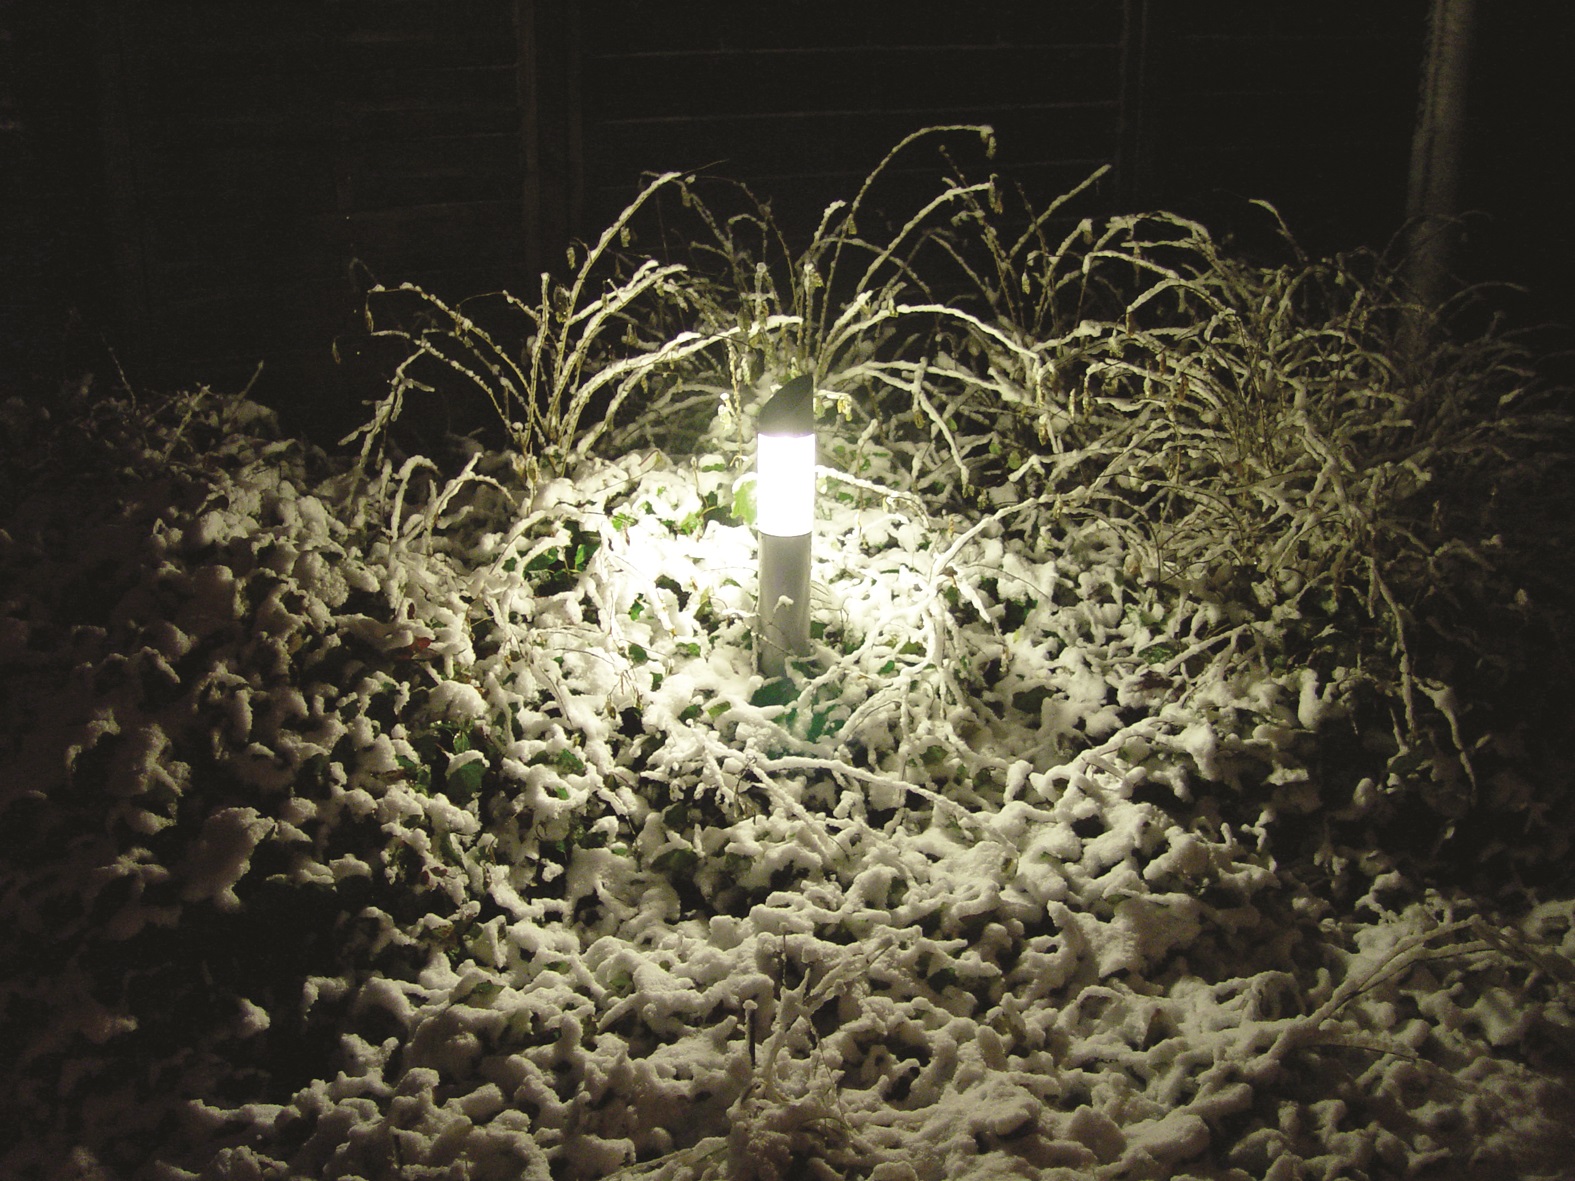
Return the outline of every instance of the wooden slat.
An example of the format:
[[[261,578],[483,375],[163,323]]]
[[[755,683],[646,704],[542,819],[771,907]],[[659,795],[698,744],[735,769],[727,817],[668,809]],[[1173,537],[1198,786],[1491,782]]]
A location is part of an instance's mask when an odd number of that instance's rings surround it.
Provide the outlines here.
[[[773,216],[795,250],[803,248],[823,213],[834,202],[848,203],[857,193],[868,175],[868,169],[836,172],[761,175],[745,182],[758,198],[771,203]],[[1100,158],[1024,162],[1003,173],[1001,180],[1010,189],[1021,185],[1037,209],[1079,185],[1108,160]],[[939,193],[941,181],[935,169],[894,169],[883,175],[876,193],[886,221],[892,223],[916,211],[923,202]],[[743,211],[747,202],[731,183],[717,182],[709,187],[702,178],[698,187],[701,198],[721,214]],[[634,190],[622,184],[610,183],[592,192],[591,201],[598,208],[619,210],[633,197]],[[1108,196],[1111,190],[1107,184],[1102,191]]]
[[[197,288],[170,299],[163,310],[179,326],[184,350],[189,355],[222,356],[228,354],[264,356],[286,342],[327,341],[331,314],[342,304],[346,288],[340,283],[327,281],[293,283],[291,300],[280,300],[276,284],[261,284],[227,291],[222,301]],[[267,338],[259,337],[258,326],[267,327]]]
[[[1117,93],[1117,48],[1113,46],[975,46],[942,50],[844,48],[816,51],[694,52],[591,58],[585,68],[597,84],[586,89],[586,118],[614,122],[627,118],[726,117],[801,111],[868,111],[922,105],[941,111],[986,105],[1021,106],[1115,100]]]
[[[427,71],[443,69],[513,68],[517,50],[512,32],[507,27],[480,32],[462,25],[434,31],[396,32],[380,29],[346,33],[338,42],[335,55],[342,69],[352,74],[363,70],[400,71]]]
[[[1265,91],[1190,95],[1187,105],[1188,114],[1198,119],[1195,127],[1182,133],[1187,141],[1216,143],[1226,141],[1239,144],[1246,149],[1272,151],[1287,139],[1305,136],[1322,140],[1354,134],[1361,136],[1373,128],[1383,128],[1385,135],[1393,131],[1396,118],[1404,122],[1405,105],[1395,103],[1380,108],[1370,95],[1354,91],[1312,95]]]
[[[171,62],[187,61],[194,55],[237,56],[249,49],[263,58],[284,59],[323,45],[329,34],[329,8],[312,0],[278,0],[270,5],[212,4],[205,0],[145,0],[126,14],[137,33],[138,58],[156,69]]]
[[[333,0],[332,6],[340,37],[352,40],[423,40],[494,39],[505,45],[513,43],[513,12],[511,4],[497,0],[339,0]]]
[[[340,160],[346,176],[340,206],[345,213],[425,205],[507,201],[518,202],[522,178],[521,147],[517,136],[478,135],[447,137],[434,136],[358,144]]]
[[[1177,96],[1202,93],[1339,94],[1355,92],[1391,95],[1398,91],[1415,95],[1415,79],[1395,69],[1396,47],[1392,42],[1373,39],[1308,37],[1281,37],[1253,40],[1235,36],[1227,38],[1189,38],[1184,48],[1186,68],[1177,71],[1173,84]]]
[[[883,112],[858,118],[859,127],[848,129],[849,116],[829,113],[777,119],[764,118],[713,125],[682,123],[601,128],[598,146],[618,163],[600,175],[607,177],[622,173],[633,178],[639,170],[698,169],[741,179],[834,173],[865,175],[904,137],[938,121],[937,112]],[[987,110],[959,113],[964,117],[990,118],[1000,138],[1009,144],[1054,143],[1057,156],[1078,159],[1104,156],[1113,135],[1115,120],[1112,107],[1073,110],[1004,112]],[[947,167],[936,146],[919,145],[909,150],[913,161],[932,161],[937,172]],[[965,160],[972,147],[961,148]],[[1002,159],[1011,161],[1015,150]]]
[[[523,234],[515,201],[494,201],[408,207],[352,214],[344,218],[342,235],[350,252],[370,265],[383,282],[400,283],[406,271],[458,268],[479,264],[494,266],[499,258],[517,260],[521,257]]]
[[[1412,19],[1419,21],[1426,11],[1414,0],[1320,0],[1315,4],[1286,5],[1252,0],[1161,0],[1169,23],[1183,35],[1229,37],[1258,40],[1289,36],[1364,39],[1394,37],[1397,26]]]
[[[492,108],[513,109],[517,100],[515,71],[512,66],[480,66],[463,68],[411,70],[363,70],[340,80],[341,92],[356,110],[395,110],[470,109],[478,106]]]
[[[517,135],[520,115],[516,106],[472,106],[460,108],[372,108],[341,100],[334,114],[338,137],[351,144],[394,142],[428,137],[477,135],[494,136]]]
[[[958,44],[1002,44],[1017,40],[1044,42],[1117,42],[1120,34],[1121,7],[1106,0],[996,0],[988,6],[972,6],[948,0],[906,0],[898,9],[886,4],[835,0],[802,0],[773,4],[699,2],[673,3],[663,0],[584,0],[585,28],[595,31],[595,43],[609,52],[684,50],[705,47],[733,49]]]

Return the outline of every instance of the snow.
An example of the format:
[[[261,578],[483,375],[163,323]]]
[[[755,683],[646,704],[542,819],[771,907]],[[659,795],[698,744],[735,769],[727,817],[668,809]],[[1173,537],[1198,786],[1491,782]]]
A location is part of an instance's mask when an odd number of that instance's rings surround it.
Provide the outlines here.
[[[1351,717],[1348,682],[1297,666],[1219,665],[1183,684],[1183,653],[1240,625],[1216,606],[1138,593],[1119,537],[1054,527],[1014,493],[968,514],[891,497],[835,497],[836,471],[823,468],[815,557],[817,651],[784,696],[755,674],[750,651],[754,534],[730,512],[739,467],[724,451],[595,459],[517,499],[503,494],[507,457],[472,454],[467,471],[497,478],[423,495],[409,466],[395,507],[302,444],[271,438],[256,407],[205,393],[189,405],[229,442],[112,495],[55,509],[42,492],[10,514],[3,542],[5,690],[4,1030],[10,1057],[0,1169],[6,1176],[546,1178],[862,1178],[914,1181],[1026,1178],[1566,1176],[1575,1085],[1575,899],[1547,896],[1521,914],[1488,914],[1465,888],[1417,880],[1390,851],[1327,827],[1300,841],[1338,787],[1358,829],[1385,791],[1369,774],[1330,785],[1320,751]],[[92,601],[67,609],[56,592],[88,577],[77,544],[93,536]]]

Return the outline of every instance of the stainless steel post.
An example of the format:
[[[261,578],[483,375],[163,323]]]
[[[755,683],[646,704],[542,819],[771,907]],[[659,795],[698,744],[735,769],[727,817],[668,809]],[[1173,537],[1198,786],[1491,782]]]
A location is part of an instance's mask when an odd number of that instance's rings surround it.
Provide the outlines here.
[[[758,668],[763,675],[773,677],[784,675],[789,657],[809,654],[811,533],[787,537],[761,533],[759,537],[760,565],[756,640]]]

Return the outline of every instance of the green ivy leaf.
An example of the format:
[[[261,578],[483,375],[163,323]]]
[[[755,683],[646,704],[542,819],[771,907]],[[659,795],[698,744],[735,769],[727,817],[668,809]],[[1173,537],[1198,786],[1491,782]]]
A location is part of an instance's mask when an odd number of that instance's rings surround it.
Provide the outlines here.
[[[1048,686],[1037,686],[1014,694],[1012,698],[1012,704],[1015,709],[1028,714],[1036,716],[1040,714],[1043,703],[1054,695]]]
[[[806,733],[806,738],[811,742],[816,742],[829,731],[833,733],[840,727],[840,723],[843,719],[838,717],[836,726],[832,725],[833,716],[841,712],[836,705],[832,707],[812,713],[811,721]]]
[[[765,682],[751,695],[750,704],[757,707],[777,706],[790,704],[798,698],[798,688],[788,678],[775,678]]]
[[[482,787],[487,767],[486,762],[481,759],[476,759],[460,764],[450,764],[446,779],[446,789],[445,794],[459,802],[466,802],[476,797]]]
[[[752,477],[740,481],[734,488],[732,506],[732,517],[748,526],[755,526],[757,519],[756,481]]]
[[[1000,625],[1003,632],[1010,633],[1015,632],[1025,624],[1030,613],[1037,605],[1037,601],[1032,599],[1023,600],[1009,599],[1003,604],[1003,613]]]

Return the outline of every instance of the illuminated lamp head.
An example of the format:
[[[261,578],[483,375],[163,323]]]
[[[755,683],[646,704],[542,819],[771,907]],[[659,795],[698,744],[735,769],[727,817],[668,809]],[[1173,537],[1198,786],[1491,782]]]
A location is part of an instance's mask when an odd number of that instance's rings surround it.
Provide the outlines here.
[[[788,656],[809,653],[809,597],[810,545],[814,513],[815,449],[812,378],[805,374],[785,382],[764,406],[758,419],[756,505],[760,547],[760,575],[758,605],[757,656],[761,673],[773,677],[783,675]]]

